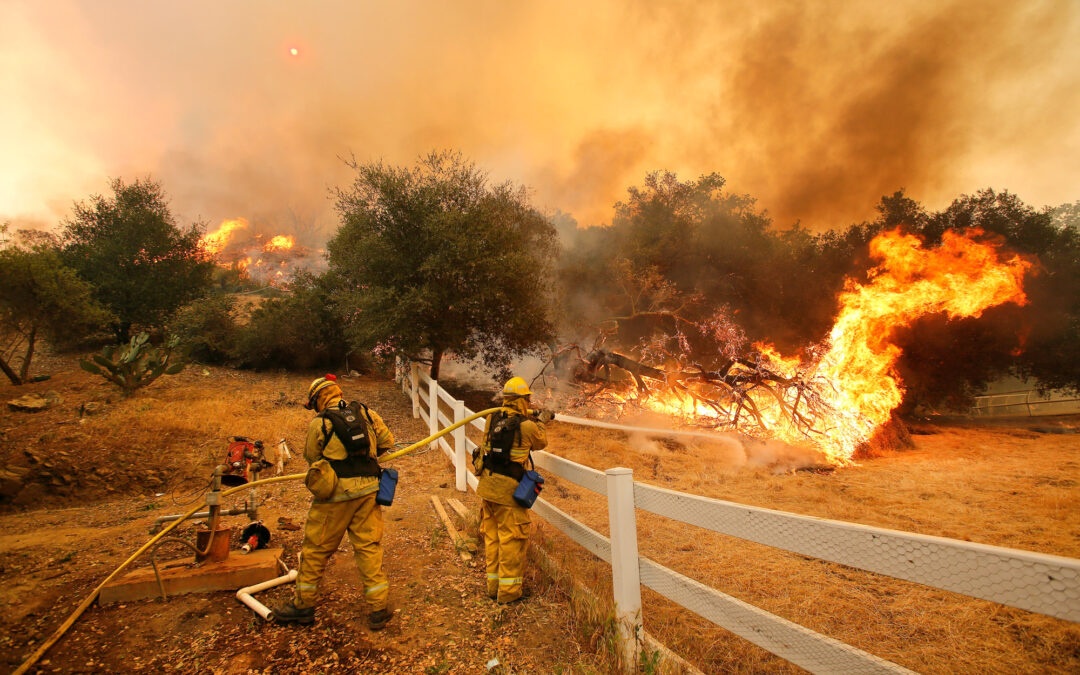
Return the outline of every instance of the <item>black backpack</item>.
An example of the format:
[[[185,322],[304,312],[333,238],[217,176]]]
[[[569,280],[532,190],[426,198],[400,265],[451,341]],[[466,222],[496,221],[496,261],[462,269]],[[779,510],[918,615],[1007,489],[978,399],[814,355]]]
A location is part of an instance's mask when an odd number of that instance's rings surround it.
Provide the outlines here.
[[[333,435],[344,445],[347,455],[346,459],[341,460],[327,459],[339,478],[350,478],[360,476],[377,476],[381,473],[378,461],[371,455],[373,427],[374,423],[368,408],[360,402],[347,403],[340,401],[337,407],[329,407],[318,416],[331,422]]]
[[[519,443],[521,436],[520,427],[525,418],[520,415],[512,415],[505,412],[495,413],[489,428],[488,441],[489,448],[484,457],[484,467],[495,473],[509,476],[520,481],[524,473],[524,468],[522,464],[512,461],[511,454],[513,447]]]

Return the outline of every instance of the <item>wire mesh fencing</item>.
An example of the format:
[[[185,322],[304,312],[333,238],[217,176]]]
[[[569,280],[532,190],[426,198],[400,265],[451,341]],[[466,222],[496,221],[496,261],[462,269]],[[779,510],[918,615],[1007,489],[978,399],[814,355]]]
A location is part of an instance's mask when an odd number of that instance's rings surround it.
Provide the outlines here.
[[[612,582],[618,615],[634,617],[637,625],[621,632],[624,640],[639,641],[642,633],[639,587],[643,586],[748,641],[814,673],[910,673],[908,669],[766,611],[641,556],[637,548],[634,512],[638,509],[710,531],[794,553],[1080,623],[1080,560],[784,512],[678,492],[633,481],[629,469],[596,470],[543,451],[532,454],[537,468],[608,498],[611,537],[605,537],[542,498],[537,500],[533,512],[612,568]],[[443,397],[441,387],[413,369],[398,369],[403,390],[413,398],[415,414],[439,429],[455,421],[444,413],[430,414],[431,402]],[[641,429],[559,415],[557,420],[636,432]],[[444,450],[459,472],[465,454],[445,443]],[[467,438],[461,447],[471,452],[477,445]],[[477,480],[469,471],[466,483],[475,490]],[[633,496],[617,502],[615,492]],[[473,414],[461,406],[455,416]],[[632,654],[639,646],[636,642],[625,651]]]

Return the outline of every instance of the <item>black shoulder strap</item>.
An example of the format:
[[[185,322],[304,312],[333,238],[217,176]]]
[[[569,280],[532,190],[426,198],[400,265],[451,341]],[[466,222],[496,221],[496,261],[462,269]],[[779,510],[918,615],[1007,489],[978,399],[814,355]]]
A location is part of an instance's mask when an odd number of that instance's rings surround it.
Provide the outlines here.
[[[327,434],[325,420],[331,421],[331,431],[345,447],[347,459],[339,460],[327,459],[339,477],[344,478],[360,476],[377,476],[380,472],[378,461],[369,455],[373,442],[372,435],[374,434],[373,421],[365,406],[361,403],[356,402],[340,408],[348,407],[357,414],[363,409],[367,418],[372,423],[370,427],[361,421],[365,428],[363,433],[366,438],[363,443],[356,443],[349,435],[353,433],[340,409],[328,408],[319,414],[324,420],[323,427],[324,435]]]
[[[521,441],[521,425],[525,420],[524,416],[508,414],[503,410],[493,416],[488,428],[488,437],[485,441],[484,467],[492,472],[508,476],[518,481],[522,479],[525,470],[523,464],[512,461],[511,456],[512,448]],[[512,433],[509,444],[505,447],[497,447],[493,444],[491,436],[496,425],[505,422],[503,433]],[[532,464],[531,448],[527,448],[527,458]],[[506,438],[500,438],[500,445],[506,445]]]
[[[354,402],[363,412],[364,415],[368,420],[371,425],[374,426],[374,421],[371,414],[370,409],[363,403],[358,401]],[[374,429],[371,430],[374,431]]]

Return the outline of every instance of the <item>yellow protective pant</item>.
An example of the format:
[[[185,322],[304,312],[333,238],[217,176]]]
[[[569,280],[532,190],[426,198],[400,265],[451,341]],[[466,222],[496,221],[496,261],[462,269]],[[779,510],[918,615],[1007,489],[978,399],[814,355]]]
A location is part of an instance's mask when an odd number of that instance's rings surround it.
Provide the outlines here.
[[[383,530],[383,519],[380,506],[374,501],[377,496],[373,493],[356,499],[333,503],[313,503],[307,518],[294,604],[298,608],[313,607],[319,582],[331,556],[338,547],[346,530],[353,548],[355,560],[364,589],[366,600],[373,612],[386,608],[388,601],[388,581],[382,569],[383,552],[381,545]]]
[[[525,558],[531,520],[529,511],[522,507],[504,505],[482,499],[481,506],[481,531],[484,536],[488,595],[500,603],[506,603],[517,599],[521,596]]]

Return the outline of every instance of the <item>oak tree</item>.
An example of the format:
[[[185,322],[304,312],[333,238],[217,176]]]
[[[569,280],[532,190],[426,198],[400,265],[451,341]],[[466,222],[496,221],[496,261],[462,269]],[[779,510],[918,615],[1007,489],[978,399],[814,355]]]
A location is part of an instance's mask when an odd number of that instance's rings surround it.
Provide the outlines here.
[[[31,246],[9,245],[0,251],[0,369],[13,384],[20,385],[26,381],[35,351],[41,339],[46,338],[56,341],[95,330],[112,317],[93,297],[93,289],[72,270],[63,265],[56,249],[40,243]]]
[[[87,202],[76,203],[71,217],[62,224],[63,260],[94,288],[95,297],[114,314],[113,328],[118,342],[128,342],[133,324],[160,328],[177,308],[205,294],[210,282],[213,265],[199,243],[201,229],[196,225],[181,229],[172,213],[160,183],[150,179],[138,179],[130,184],[116,178],[111,183],[112,196],[93,195]]]
[[[351,162],[355,175],[352,185],[337,191],[337,208],[343,224],[328,245],[330,268],[340,282],[339,305],[347,321],[346,331],[354,348],[401,354],[431,363],[431,376],[437,378],[442,358],[448,351],[466,359],[479,356],[492,371],[505,368],[513,357],[534,350],[552,337],[553,327],[548,315],[551,262],[556,255],[557,239],[553,225],[530,204],[526,190],[508,183],[491,184],[484,172],[455,152],[429,153],[411,167]]]

